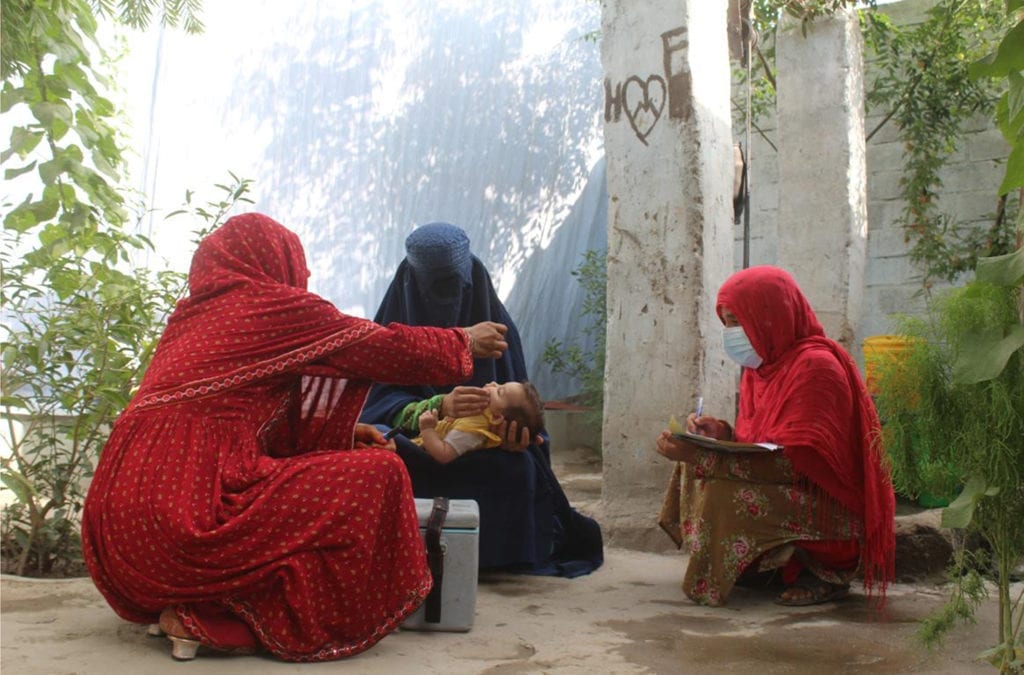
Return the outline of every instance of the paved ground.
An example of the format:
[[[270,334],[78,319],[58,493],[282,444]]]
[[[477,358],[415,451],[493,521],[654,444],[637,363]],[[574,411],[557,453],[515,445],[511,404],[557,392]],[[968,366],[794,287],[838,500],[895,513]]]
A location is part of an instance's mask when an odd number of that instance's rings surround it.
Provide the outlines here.
[[[509,575],[484,575],[478,588],[476,620],[470,633],[395,632],[366,653],[341,662],[299,665],[279,662],[265,656],[233,657],[204,653],[190,664],[172,661],[167,640],[147,637],[143,627],[122,622],[111,612],[88,579],[56,580],[0,579],[0,670],[5,675],[102,675],[126,673],[246,675],[343,672],[353,675],[366,673],[481,674],[553,673],[730,673],[763,675],[777,673],[913,673],[958,674],[995,672],[973,658],[995,641],[997,616],[993,599],[980,610],[978,624],[958,629],[947,644],[936,653],[927,653],[913,639],[919,621],[942,603],[945,594],[935,586],[898,584],[891,588],[888,612],[878,616],[857,593],[837,603],[805,608],[780,608],[765,593],[738,589],[726,608],[713,609],[696,606],[684,597],[679,586],[687,558],[679,553],[659,554],[610,549],[604,566],[592,575],[573,580]],[[594,509],[601,486],[592,463],[576,458],[573,470],[559,467],[573,502],[586,512]]]
[[[857,594],[837,603],[808,608],[780,608],[762,593],[738,590],[727,608],[712,609],[695,606],[680,593],[679,583],[685,559],[681,556],[609,550],[606,565],[590,576],[573,580],[517,576],[488,576],[480,581],[475,625],[469,633],[430,633],[399,631],[363,654],[341,662],[299,665],[279,662],[265,656],[235,657],[203,654],[190,664],[172,661],[167,640],[147,637],[143,627],[122,622],[112,613],[87,579],[49,581],[4,577],[0,582],[0,670],[6,675],[104,675],[117,673],[238,675],[298,673],[624,673],[972,673],[995,672],[972,658],[994,641],[996,612],[991,602],[984,607],[978,624],[959,630],[943,649],[930,655],[914,643],[915,624],[942,601],[941,592],[933,587],[897,585],[891,591],[888,613],[877,617]]]

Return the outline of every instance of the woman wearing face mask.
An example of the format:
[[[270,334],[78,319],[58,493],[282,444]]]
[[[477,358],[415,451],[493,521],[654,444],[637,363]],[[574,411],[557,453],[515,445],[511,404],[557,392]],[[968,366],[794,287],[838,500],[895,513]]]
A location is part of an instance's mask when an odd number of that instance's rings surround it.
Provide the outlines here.
[[[710,415],[687,417],[688,431],[726,440],[777,443],[785,448],[779,453],[723,453],[701,449],[664,431],[657,441],[657,452],[677,463],[658,522],[679,546],[687,544],[691,557],[682,590],[696,603],[722,605],[736,582],[781,581],[783,587],[775,601],[784,605],[809,605],[838,599],[848,594],[850,581],[860,573],[867,593],[882,602],[894,569],[894,493],[879,441],[879,420],[854,361],[838,343],[826,337],[813,311],[792,277],[782,269],[763,265],[735,273],[719,290],[716,309],[724,325],[723,338],[727,355],[742,366],[736,428]]]

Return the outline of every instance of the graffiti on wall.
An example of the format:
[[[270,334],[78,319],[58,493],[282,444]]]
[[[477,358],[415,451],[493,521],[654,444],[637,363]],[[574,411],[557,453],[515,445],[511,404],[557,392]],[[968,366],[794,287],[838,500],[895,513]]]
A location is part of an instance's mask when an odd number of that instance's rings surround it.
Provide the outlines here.
[[[660,75],[649,75],[646,80],[634,75],[627,78],[624,82],[615,84],[613,92],[610,78],[605,78],[605,122],[619,122],[624,112],[629,124],[641,142],[647,145],[647,138],[660,118],[665,106],[666,92],[665,80]]]
[[[669,118],[685,120],[689,118],[690,102],[692,88],[691,77],[685,57],[688,44],[686,27],[679,27],[661,34],[662,43],[664,77],[660,74],[640,75],[630,75],[623,81],[612,84],[611,78],[605,78],[605,123],[618,123],[624,117],[637,137],[644,145],[648,145],[647,139],[661,118],[667,106]]]

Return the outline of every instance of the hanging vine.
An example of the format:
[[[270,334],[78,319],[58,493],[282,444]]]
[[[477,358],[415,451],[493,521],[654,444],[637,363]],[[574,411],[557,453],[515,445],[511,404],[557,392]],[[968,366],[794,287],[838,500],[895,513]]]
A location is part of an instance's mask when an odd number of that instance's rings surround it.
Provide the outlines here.
[[[894,127],[904,149],[900,187],[904,207],[900,216],[910,257],[921,272],[923,286],[930,287],[935,280],[953,281],[962,273],[974,269],[978,258],[1012,251],[1018,199],[997,196],[993,185],[993,210],[989,222],[963,223],[942,209],[943,169],[960,146],[972,118],[991,111],[1002,90],[999,82],[972,80],[968,71],[971,62],[990,52],[1009,22],[1003,0],[941,0],[928,10],[921,24],[897,27],[873,2],[859,13],[870,60],[866,104],[869,112],[883,112],[881,120],[866,136],[869,141],[884,127]],[[774,108],[776,89],[774,34],[782,12],[800,21],[805,30],[812,20],[861,3],[844,0],[753,0],[752,25],[755,38],[751,71],[751,126],[772,148],[776,146],[756,121]],[[746,106],[734,105],[739,124],[746,124]],[[746,72],[737,72],[739,82],[746,85]]]

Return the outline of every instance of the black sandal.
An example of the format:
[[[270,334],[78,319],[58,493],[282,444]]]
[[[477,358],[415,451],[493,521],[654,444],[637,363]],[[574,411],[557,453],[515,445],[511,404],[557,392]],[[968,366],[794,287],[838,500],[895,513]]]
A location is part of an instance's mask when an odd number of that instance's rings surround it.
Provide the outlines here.
[[[808,574],[800,576],[796,582],[787,586],[775,599],[775,603],[784,606],[806,606],[820,604],[841,599],[848,595],[850,588],[849,584],[832,584],[813,575]],[[788,599],[784,598],[787,592],[794,589],[805,591],[806,595],[796,598]]]

